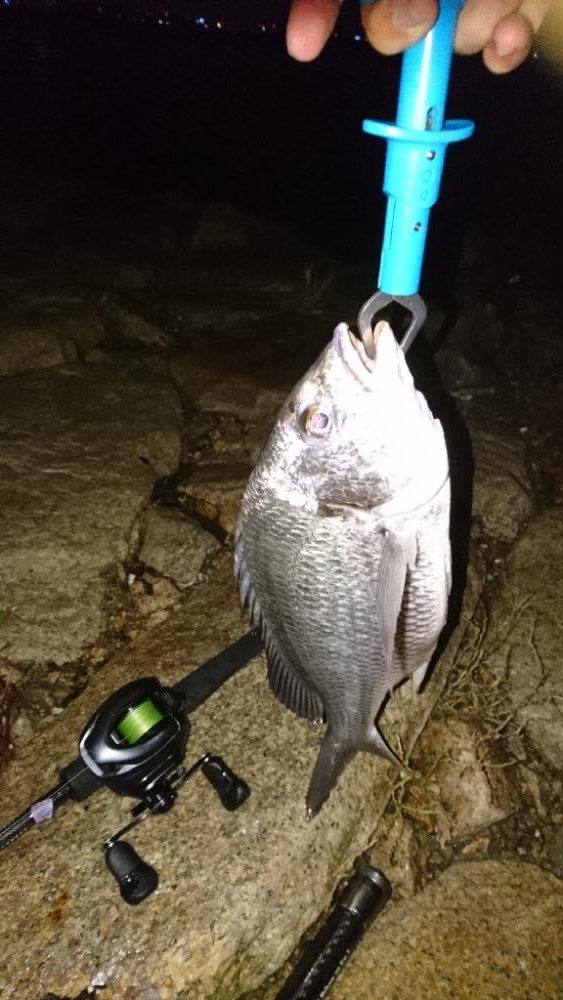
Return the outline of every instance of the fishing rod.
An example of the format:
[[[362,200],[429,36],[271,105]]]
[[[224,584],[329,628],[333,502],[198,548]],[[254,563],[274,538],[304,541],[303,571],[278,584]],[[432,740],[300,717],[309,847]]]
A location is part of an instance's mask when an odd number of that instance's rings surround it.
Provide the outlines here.
[[[141,800],[131,811],[132,820],[104,841],[105,862],[127,904],[138,905],[158,887],[158,872],[143,860],[123,836],[151,815],[166,812],[174,805],[179,789],[200,770],[217,793],[224,808],[233,812],[246,801],[250,793],[249,785],[231,770],[221,757],[206,753],[187,769],[183,764],[191,727],[189,715],[262,650],[258,629],[253,630],[201,665],[171,687],[164,686],[155,676],[132,681],[112,693],[94,713],[84,728],[79,740],[77,757],[60,770],[61,781],[0,830],[0,850],[7,847],[30,828],[53,818],[55,811],[68,799],[81,802],[105,786],[116,794]]]

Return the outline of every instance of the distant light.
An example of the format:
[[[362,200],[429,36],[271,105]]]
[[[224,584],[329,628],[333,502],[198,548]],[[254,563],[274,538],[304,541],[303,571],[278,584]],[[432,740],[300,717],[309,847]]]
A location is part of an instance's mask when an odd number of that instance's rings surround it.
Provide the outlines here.
[[[355,41],[360,41],[362,40],[362,36],[360,34],[357,34],[353,36]]]
[[[217,21],[216,24],[216,28],[219,30],[221,30],[223,26],[222,22],[221,21]]]
[[[12,0],[3,0],[4,5],[9,6],[11,5]]]
[[[207,26],[206,21],[204,17],[201,16],[195,19],[195,23],[196,25]]]

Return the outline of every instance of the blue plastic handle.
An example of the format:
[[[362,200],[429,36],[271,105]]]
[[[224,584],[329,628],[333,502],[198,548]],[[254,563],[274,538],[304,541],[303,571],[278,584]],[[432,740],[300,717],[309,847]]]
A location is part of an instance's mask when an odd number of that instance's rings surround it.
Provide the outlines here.
[[[431,209],[438,199],[447,145],[469,137],[474,130],[474,123],[464,120],[452,120],[444,123],[445,109],[457,19],[465,0],[440,0],[438,17],[433,28],[425,37],[403,55],[396,124],[384,123],[365,119],[363,131],[387,139],[387,151],[383,188],[388,199],[378,284],[378,288],[393,296],[409,296],[418,292]]]

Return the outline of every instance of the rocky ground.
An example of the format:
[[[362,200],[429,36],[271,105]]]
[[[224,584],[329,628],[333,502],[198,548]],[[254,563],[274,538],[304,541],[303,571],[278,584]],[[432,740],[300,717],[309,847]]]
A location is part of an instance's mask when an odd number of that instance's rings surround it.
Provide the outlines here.
[[[189,759],[211,748],[249,781],[253,794],[238,813],[226,813],[199,777],[187,786],[174,810],[143,825],[130,839],[162,875],[158,892],[136,910],[125,907],[105,869],[100,844],[127,819],[130,803],[102,791],[84,804],[63,807],[54,823],[29,832],[3,854],[2,909],[7,918],[2,985],[6,998],[137,1000],[273,998],[298,953],[302,936],[323,917],[338,886],[362,854],[388,874],[394,899],[375,923],[334,987],[335,1000],[414,998],[561,998],[563,977],[560,931],[563,912],[563,677],[559,657],[563,626],[563,455],[562,448],[563,348],[560,336],[561,281],[531,268],[513,273],[491,265],[485,235],[473,235],[449,304],[431,301],[427,331],[409,355],[416,377],[445,424],[452,464],[457,582],[450,639],[422,696],[394,696],[383,714],[382,727],[412,766],[407,776],[372,758],[356,758],[316,821],[305,823],[303,800],[319,733],[291,715],[269,693],[260,657],[194,714]],[[57,768],[75,756],[79,730],[102,699],[129,679],[154,674],[171,683],[244,632],[231,577],[232,534],[242,490],[282,399],[342,318],[351,322],[371,287],[371,266],[334,262],[280,228],[221,205],[198,206],[169,197],[142,201],[113,191],[85,192],[68,180],[58,187],[13,180],[11,200],[0,203],[0,225],[6,236],[0,251],[0,676],[1,822],[6,822],[57,780]],[[473,461],[473,505],[468,506]]]

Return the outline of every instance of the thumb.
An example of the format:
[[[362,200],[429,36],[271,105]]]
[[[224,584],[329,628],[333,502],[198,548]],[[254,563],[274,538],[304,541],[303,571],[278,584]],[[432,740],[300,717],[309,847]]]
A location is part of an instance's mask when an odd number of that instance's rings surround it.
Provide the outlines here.
[[[431,28],[437,16],[438,6],[436,0],[377,0],[373,5],[362,7],[362,18],[364,30],[371,45],[380,52],[386,55],[392,55],[403,51],[420,40]]]

